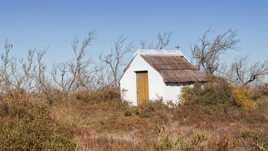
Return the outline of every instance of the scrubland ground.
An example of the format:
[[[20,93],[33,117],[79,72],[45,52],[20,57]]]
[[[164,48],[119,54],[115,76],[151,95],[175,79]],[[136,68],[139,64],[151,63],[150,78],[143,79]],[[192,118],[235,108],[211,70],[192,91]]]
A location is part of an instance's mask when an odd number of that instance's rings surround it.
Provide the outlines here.
[[[164,105],[160,102],[151,103],[143,107],[134,107],[120,101],[118,92],[114,90],[102,91],[93,92],[81,92],[70,94],[59,93],[49,96],[56,100],[47,105],[45,97],[37,95],[28,95],[21,92],[17,92],[1,98],[0,111],[0,130],[1,134],[0,139],[0,150],[66,150],[89,151],[104,151],[108,150],[117,151],[140,151],[149,151],[154,150],[163,151],[167,150],[198,151],[206,150],[217,151],[234,151],[255,150],[266,151],[268,148],[268,95],[261,95],[256,101],[256,109],[248,111],[232,105],[220,104],[215,105],[187,104],[175,106],[171,106]]]
[[[260,99],[260,105],[258,111],[247,113],[234,109],[224,109],[216,111],[212,109],[199,109],[201,106],[184,106],[177,109],[168,108],[159,102],[147,106],[142,108],[124,106],[123,104],[112,102],[104,102],[89,104],[81,102],[61,104],[53,108],[51,112],[54,119],[59,122],[70,128],[74,135],[74,140],[77,145],[77,150],[263,150],[267,149],[268,133],[268,109],[268,96]]]

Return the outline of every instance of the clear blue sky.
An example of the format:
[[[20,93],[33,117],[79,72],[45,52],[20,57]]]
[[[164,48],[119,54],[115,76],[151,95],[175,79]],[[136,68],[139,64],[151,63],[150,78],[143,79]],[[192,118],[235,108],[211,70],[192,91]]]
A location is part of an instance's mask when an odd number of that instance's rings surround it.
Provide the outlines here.
[[[17,56],[21,56],[30,48],[48,49],[48,61],[53,62],[64,60],[71,56],[71,43],[75,37],[80,38],[85,37],[88,31],[96,30],[96,38],[90,51],[90,53],[93,57],[98,55],[101,51],[106,51],[111,47],[112,43],[119,35],[123,34],[127,36],[129,40],[138,43],[139,40],[153,40],[158,32],[173,32],[172,43],[179,43],[183,51],[186,55],[190,54],[189,50],[191,45],[195,43],[200,35],[208,28],[212,28],[216,33],[224,31],[230,28],[235,29],[238,33],[240,41],[236,52],[229,54],[231,58],[239,54],[247,55],[254,60],[268,60],[268,0],[262,0],[257,1],[247,0],[232,0],[218,1],[204,0],[200,1],[192,0],[183,1],[175,0],[112,0],[100,0],[96,1],[90,0],[46,0],[42,1],[34,0],[8,0],[0,2],[0,43],[2,46],[6,38],[15,43],[15,52]]]

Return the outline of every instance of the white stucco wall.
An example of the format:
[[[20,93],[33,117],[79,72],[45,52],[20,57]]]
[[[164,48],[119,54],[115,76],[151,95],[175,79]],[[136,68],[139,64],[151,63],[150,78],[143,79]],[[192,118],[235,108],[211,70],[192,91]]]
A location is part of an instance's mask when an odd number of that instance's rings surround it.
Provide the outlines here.
[[[123,100],[127,101],[131,104],[133,105],[137,105],[136,78],[136,71],[147,71],[148,73],[148,78],[149,96],[149,100],[152,101],[156,100],[163,99],[164,102],[168,102],[171,101],[176,104],[179,98],[180,92],[183,86],[170,86],[165,84],[161,75],[151,66],[139,55],[137,55],[131,63],[129,67],[125,72],[123,76],[120,81],[121,96]]]
[[[183,87],[184,86],[171,85],[173,86],[167,85],[165,85],[164,88],[164,92],[165,92],[163,100],[165,101],[163,102],[169,102],[178,103],[180,94],[181,94],[181,90]]]
[[[149,100],[154,101],[154,100],[158,100],[162,98],[164,99],[165,93],[165,84],[160,74],[152,67],[139,55],[137,55],[131,63],[129,67],[125,72],[123,76],[120,81],[121,96],[123,100],[130,102],[133,105],[137,105],[137,101],[136,82],[136,71],[147,71],[148,73],[148,80],[149,96]]]

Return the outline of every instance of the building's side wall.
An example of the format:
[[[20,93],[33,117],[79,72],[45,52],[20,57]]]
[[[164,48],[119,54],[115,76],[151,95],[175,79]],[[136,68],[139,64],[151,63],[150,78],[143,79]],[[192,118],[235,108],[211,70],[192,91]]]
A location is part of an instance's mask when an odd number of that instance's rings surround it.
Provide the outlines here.
[[[183,87],[184,86],[180,86],[174,85],[175,86],[171,85],[173,86],[166,85],[164,88],[165,92],[164,98],[163,98],[165,102],[172,102],[176,104],[179,103],[179,99],[180,101],[179,97],[181,93],[181,91]]]
[[[121,95],[122,99],[127,101],[131,103],[133,105],[137,105],[137,101],[136,82],[136,71],[148,71],[148,73],[149,99],[152,101],[160,99],[165,97],[165,86],[166,86],[160,74],[144,60],[141,56],[137,55],[131,63],[128,69],[127,70],[124,74],[120,81],[120,85]]]

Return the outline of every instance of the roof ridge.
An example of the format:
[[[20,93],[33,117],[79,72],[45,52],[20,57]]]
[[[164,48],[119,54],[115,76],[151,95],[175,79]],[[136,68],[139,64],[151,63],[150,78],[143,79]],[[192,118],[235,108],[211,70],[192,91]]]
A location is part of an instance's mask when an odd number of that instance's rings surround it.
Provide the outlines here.
[[[163,54],[165,53],[161,54],[162,53],[156,54],[151,54],[147,53],[149,54],[144,53],[146,54],[141,54],[139,55],[153,56],[177,56],[184,57],[184,56],[178,53],[167,53]]]
[[[138,49],[136,52],[136,54],[143,55],[173,55],[180,56],[184,56],[184,54],[179,50],[177,50],[173,49],[175,50],[161,49]]]

